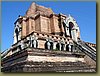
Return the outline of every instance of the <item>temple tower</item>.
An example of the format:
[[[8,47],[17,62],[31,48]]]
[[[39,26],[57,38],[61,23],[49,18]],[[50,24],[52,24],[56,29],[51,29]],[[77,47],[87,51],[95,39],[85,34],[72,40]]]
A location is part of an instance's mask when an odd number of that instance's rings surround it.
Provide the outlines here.
[[[35,31],[36,32],[38,32],[50,34],[57,36],[68,37],[76,41],[77,41],[78,38],[80,38],[80,33],[79,28],[75,20],[72,16],[69,15],[69,16],[61,14],[60,12],[60,14],[56,14],[49,8],[47,8],[43,6],[38,5],[34,3],[33,2],[27,11],[25,16],[22,16],[18,17],[18,18],[15,23],[14,34],[14,43],[15,43],[19,40],[25,37],[31,33]]]
[[[80,30],[78,25],[75,19],[70,15],[65,15],[61,13],[57,14],[54,13],[51,8],[47,8],[43,6],[39,5],[38,5],[33,2],[27,11],[25,16],[20,16],[20,14],[18,18],[15,22],[14,25],[14,42],[11,47],[7,50],[7,52],[2,53],[2,59],[1,63],[2,67],[1,71],[4,72],[95,72],[96,70],[96,49],[91,46],[97,47],[95,46],[97,45],[88,43],[85,42],[80,39]]]

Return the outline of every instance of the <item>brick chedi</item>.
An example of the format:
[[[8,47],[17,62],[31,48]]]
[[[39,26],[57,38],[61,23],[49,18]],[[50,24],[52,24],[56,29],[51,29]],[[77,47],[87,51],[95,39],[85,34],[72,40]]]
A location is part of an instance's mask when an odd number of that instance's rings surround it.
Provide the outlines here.
[[[33,2],[27,11],[25,16],[19,16],[15,23],[14,32],[14,42],[12,46],[6,52],[2,53],[2,72],[95,72],[96,70],[96,50],[97,49],[93,48],[97,46],[94,44],[90,44],[94,46],[93,47],[88,44],[90,43],[85,42],[80,39],[80,30],[78,25],[76,21],[71,15],[57,14],[54,13],[51,8],[47,8],[43,6],[38,5]]]

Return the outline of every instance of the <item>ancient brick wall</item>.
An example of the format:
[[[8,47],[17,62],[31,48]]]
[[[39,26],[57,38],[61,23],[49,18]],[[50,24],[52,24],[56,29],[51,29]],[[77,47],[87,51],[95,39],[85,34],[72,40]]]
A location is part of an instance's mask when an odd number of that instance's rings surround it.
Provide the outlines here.
[[[40,13],[44,15],[49,16],[54,13],[53,12],[50,8],[47,8],[43,6],[38,5],[33,2],[29,8],[26,13],[26,16],[33,16],[37,13]]]
[[[21,24],[22,26],[22,33],[21,31],[22,38],[26,36],[26,20],[25,22],[24,17]]]
[[[38,40],[38,48],[45,48],[44,44],[45,44],[46,41],[40,40]]]
[[[51,32],[50,27],[50,19],[46,17],[40,16],[40,21],[41,25],[40,23],[41,28],[41,32],[51,33],[49,32]]]
[[[58,35],[60,31],[60,29],[58,23],[58,17],[55,16],[53,17],[54,19],[53,18],[54,22],[55,34]]]
[[[26,13],[26,14],[23,18],[23,20],[25,16],[26,20],[24,21],[22,21],[22,37],[27,35],[34,31],[40,32],[51,33],[57,35],[61,35],[62,32],[64,35],[64,28],[61,22],[61,19],[59,18],[64,18],[67,16],[60,16],[56,14],[54,14],[52,10],[49,8],[47,8],[43,6],[38,5],[34,3],[33,2]]]
[[[40,18],[37,18],[35,21],[35,31],[36,31],[40,32],[41,30],[40,22]]]

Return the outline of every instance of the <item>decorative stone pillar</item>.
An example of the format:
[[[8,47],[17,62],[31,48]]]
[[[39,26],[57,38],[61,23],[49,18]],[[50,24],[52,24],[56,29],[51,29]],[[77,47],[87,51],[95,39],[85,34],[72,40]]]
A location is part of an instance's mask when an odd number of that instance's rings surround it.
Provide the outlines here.
[[[20,50],[20,49],[18,45],[16,53],[17,52],[21,51]]]
[[[61,52],[61,43],[59,43],[59,49]]]
[[[50,49],[50,47],[51,45],[49,41],[47,41],[47,49],[51,50]]]
[[[38,38],[33,35],[31,38],[31,47],[37,48],[37,43],[38,45],[37,40]]]
[[[65,28],[65,32],[66,36],[67,36],[71,35],[69,33],[69,26],[66,20],[64,20]]]
[[[61,46],[61,50],[64,50],[65,46],[65,42],[63,38],[60,42]]]
[[[72,40],[69,40],[69,51],[72,52],[73,52],[73,44]]]
[[[14,38],[14,40],[15,38],[14,43],[17,43],[19,39],[19,31],[18,27],[15,27],[14,34],[15,34]]]
[[[69,44],[68,48],[69,46],[69,52],[71,52],[71,45]]]
[[[46,45],[47,49],[50,49],[48,50],[53,49],[53,44],[54,46],[53,41],[53,40],[49,38],[47,39],[46,40]]]
[[[35,40],[33,40],[33,47],[36,48],[37,41]]]
[[[69,27],[66,27],[67,32],[67,36],[71,35],[69,33]]]
[[[72,39],[77,42],[77,36],[76,29],[74,27],[71,32],[72,36]]]
[[[27,42],[27,47],[31,47],[32,46],[31,43],[31,37],[27,37],[28,43]]]
[[[69,51],[69,41],[67,41],[66,47],[66,51]]]
[[[78,25],[77,27],[77,38],[81,39],[80,38],[80,31]]]
[[[21,49],[24,49],[25,47],[24,41],[22,40],[20,44],[21,45]]]
[[[57,49],[56,48],[56,44],[58,43],[54,42],[53,43],[53,50]]]
[[[18,42],[20,39],[21,41],[21,29],[22,31],[21,27],[22,28],[19,22],[17,22],[13,23],[15,24],[14,31],[14,44]]]
[[[13,44],[15,44],[17,42],[16,33],[14,32],[14,41]],[[15,30],[14,30],[15,31]]]
[[[29,41],[30,47],[32,47],[32,42],[33,38],[31,36]]]
[[[64,44],[64,51],[66,51],[66,44]]]

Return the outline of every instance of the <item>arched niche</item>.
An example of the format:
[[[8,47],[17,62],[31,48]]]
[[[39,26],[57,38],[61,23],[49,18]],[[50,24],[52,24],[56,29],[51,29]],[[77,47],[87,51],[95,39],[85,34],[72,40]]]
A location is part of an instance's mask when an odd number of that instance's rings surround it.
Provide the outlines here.
[[[77,23],[74,18],[69,15],[64,21],[65,25],[65,29],[67,29],[65,31],[67,36],[68,36],[74,40],[74,41],[78,41],[77,40],[80,36],[79,37],[80,33],[79,35],[80,31],[79,28],[77,24]]]
[[[69,34],[71,39],[72,37],[72,30],[74,26],[75,25],[71,22],[69,22]]]
[[[17,22],[15,23],[14,32],[14,44],[18,42],[20,39],[21,41],[21,26],[19,22]]]

